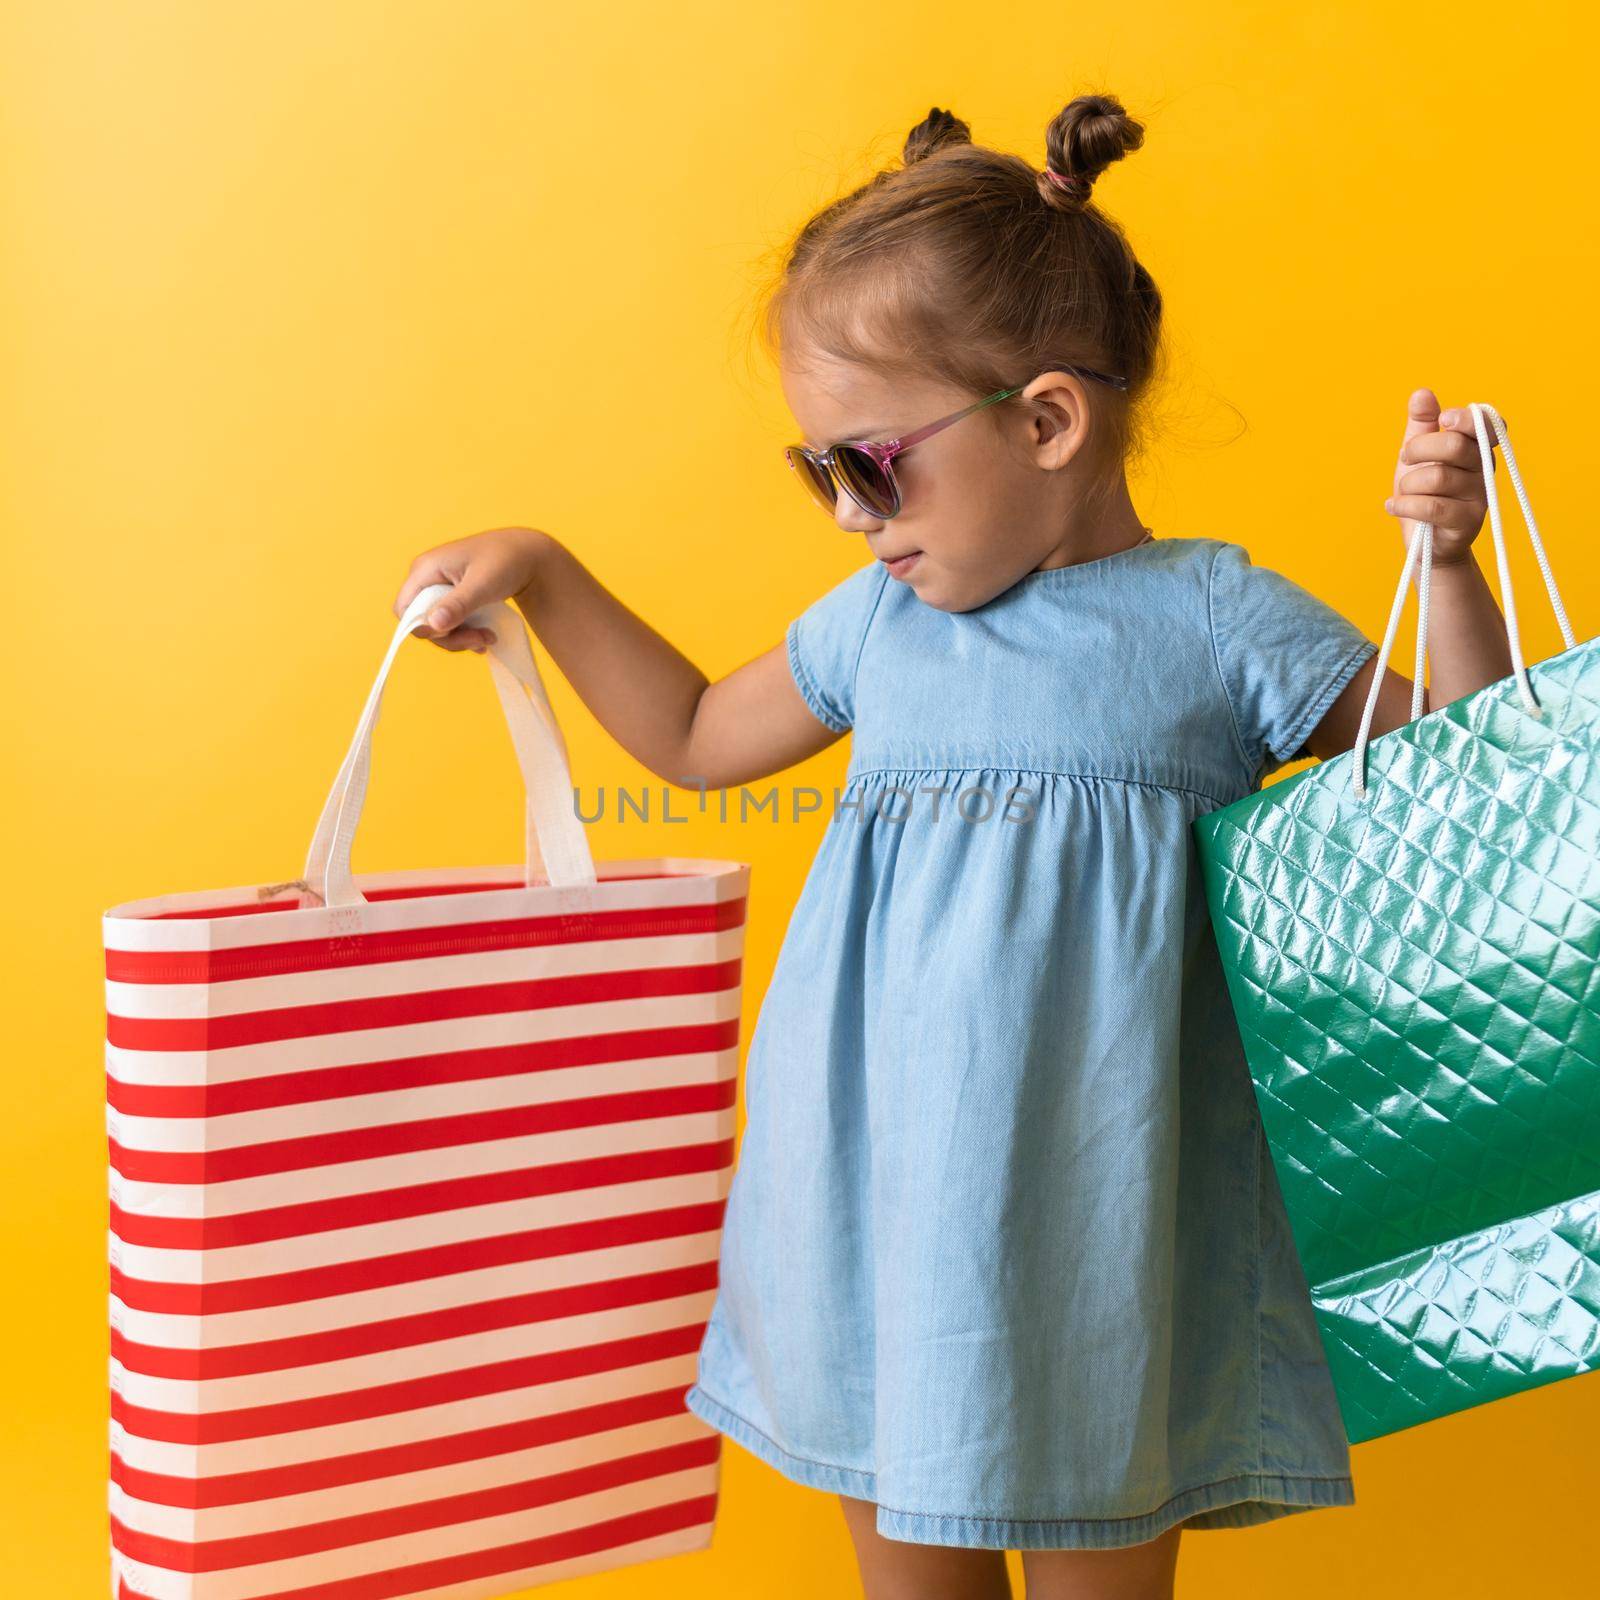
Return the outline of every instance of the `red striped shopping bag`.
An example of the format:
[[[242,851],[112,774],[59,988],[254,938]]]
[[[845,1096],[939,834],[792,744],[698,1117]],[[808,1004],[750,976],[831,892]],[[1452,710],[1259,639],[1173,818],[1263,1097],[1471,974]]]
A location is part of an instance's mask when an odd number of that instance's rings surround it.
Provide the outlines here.
[[[314,1600],[489,1596],[707,1546],[718,1500],[720,1436],[683,1407],[715,1288],[720,1227],[731,1171],[747,864],[660,857],[594,864],[573,807],[565,751],[518,614],[499,604],[470,619],[498,634],[489,660],[527,784],[527,860],[520,866],[351,874],[350,862],[383,686],[398,648],[445,586],[429,587],[401,618],[318,826],[301,881],[133,900],[104,913],[111,1212],[111,1508],[113,1591],[118,1600]]]

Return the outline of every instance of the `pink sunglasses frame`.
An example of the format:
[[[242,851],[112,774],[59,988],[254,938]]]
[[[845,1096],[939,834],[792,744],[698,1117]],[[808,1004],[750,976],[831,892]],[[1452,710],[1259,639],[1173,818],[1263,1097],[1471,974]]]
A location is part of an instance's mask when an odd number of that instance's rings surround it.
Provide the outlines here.
[[[830,516],[836,515],[838,490],[842,487],[851,500],[869,515],[888,521],[899,514],[903,507],[902,493],[891,463],[907,450],[975,412],[1021,392],[1026,384],[1001,390],[888,443],[855,439],[838,441],[817,452],[800,443],[785,447],[785,461],[796,474],[808,498]],[[887,512],[864,504],[834,472],[835,452],[848,448],[866,454],[880,468],[893,494],[893,508]],[[1051,370],[1064,371],[1120,389],[1128,388],[1128,379],[1076,365],[1056,364]],[[811,487],[795,458],[799,454],[834,490],[833,505],[826,505]]]

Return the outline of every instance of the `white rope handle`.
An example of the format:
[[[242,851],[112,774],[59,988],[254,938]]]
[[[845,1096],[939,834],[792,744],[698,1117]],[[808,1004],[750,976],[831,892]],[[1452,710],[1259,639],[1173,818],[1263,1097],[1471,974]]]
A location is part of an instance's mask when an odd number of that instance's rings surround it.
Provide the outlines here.
[[[476,610],[460,624],[494,633],[488,659],[525,784],[525,885],[565,886],[594,883],[596,874],[585,831],[571,804],[571,784],[565,742],[550,705],[521,619],[508,604],[499,601]],[[370,774],[372,742],[387,679],[401,644],[452,585],[434,584],[417,593],[400,618],[322,812],[306,859],[304,904],[342,906],[366,903],[353,881],[350,854],[362,814]]]
[[[1493,406],[1485,403],[1471,404],[1496,555],[1500,597],[1517,690],[1528,714],[1539,719],[1544,713],[1533,691],[1524,662],[1495,475],[1493,455],[1485,423],[1486,415],[1494,427],[1566,648],[1573,648],[1577,642],[1561,599],[1503,420]],[[1418,553],[1423,556],[1417,588],[1419,593],[1417,652],[1410,721],[1421,717],[1426,665],[1429,578],[1433,556],[1432,523],[1417,523],[1397,588],[1354,747],[1351,771],[1356,796],[1367,797],[1366,758],[1371,723]]]

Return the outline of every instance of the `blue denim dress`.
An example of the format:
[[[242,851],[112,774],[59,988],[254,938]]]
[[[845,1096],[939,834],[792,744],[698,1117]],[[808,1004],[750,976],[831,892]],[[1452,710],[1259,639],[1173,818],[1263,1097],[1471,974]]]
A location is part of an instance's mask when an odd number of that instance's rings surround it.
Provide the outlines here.
[[[787,654],[800,694],[829,728],[854,730],[851,759],[760,1008],[746,1063],[746,1126],[725,1214],[718,1289],[686,1403],[692,1412],[797,1482],[876,1502],[879,1533],[914,1543],[1008,1549],[1118,1547],[1152,1539],[1169,1528],[1241,1526],[1312,1508],[1355,1503],[1346,1437],[1216,953],[1190,828],[1195,816],[1245,795],[1297,754],[1334,698],[1376,648],[1348,619],[1232,542],[1166,536],[1084,563],[1032,573],[975,611],[942,613],[873,563],[838,584],[789,624]]]

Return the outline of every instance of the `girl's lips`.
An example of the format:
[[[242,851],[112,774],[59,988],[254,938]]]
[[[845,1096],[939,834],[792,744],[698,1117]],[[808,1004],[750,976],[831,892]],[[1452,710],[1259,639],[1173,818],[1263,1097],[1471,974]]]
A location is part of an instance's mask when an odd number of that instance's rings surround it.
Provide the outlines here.
[[[894,559],[886,560],[885,564],[890,575],[897,578],[904,577],[911,569],[920,557],[921,551],[914,551]]]

